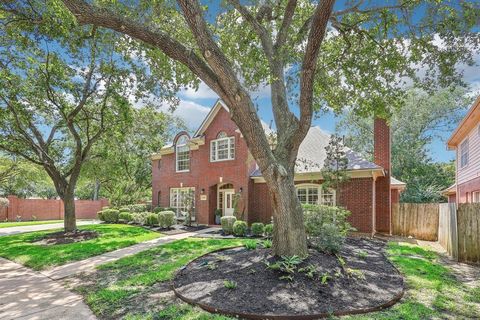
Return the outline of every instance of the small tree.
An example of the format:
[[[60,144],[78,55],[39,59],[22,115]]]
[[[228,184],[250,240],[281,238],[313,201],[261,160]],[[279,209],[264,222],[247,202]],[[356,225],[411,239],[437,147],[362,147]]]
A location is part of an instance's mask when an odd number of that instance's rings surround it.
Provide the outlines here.
[[[192,219],[194,215],[194,206],[195,196],[193,191],[188,191],[184,196],[185,198],[186,208],[184,224],[185,225],[190,227],[192,224]]]
[[[348,160],[343,143],[343,140],[340,136],[332,135],[330,139],[329,144],[325,148],[327,155],[324,164],[324,166],[321,171],[324,182],[322,185],[323,188],[331,188],[335,190],[336,198],[336,204],[339,200],[340,188],[342,184],[349,180],[348,169]]]

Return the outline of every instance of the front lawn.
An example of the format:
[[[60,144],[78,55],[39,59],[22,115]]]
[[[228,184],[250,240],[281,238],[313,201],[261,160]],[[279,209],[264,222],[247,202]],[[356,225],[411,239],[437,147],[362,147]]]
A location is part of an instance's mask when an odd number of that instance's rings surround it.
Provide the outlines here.
[[[33,221],[13,222],[0,222],[0,228],[18,227],[22,226],[39,225],[48,224],[63,223],[63,220],[48,220],[46,221]]]
[[[43,245],[32,243],[47,234],[58,230],[52,230],[20,234],[0,237],[0,256],[19,263],[36,270],[40,270],[74,261],[82,260],[87,258],[149,240],[159,237],[161,234],[140,227],[125,225],[104,224],[98,225],[79,226],[80,230],[92,230],[99,233],[98,238],[75,243],[51,245]]]
[[[76,291],[80,292],[89,306],[100,319],[176,319],[187,320],[214,319],[218,320],[231,318],[207,313],[197,308],[181,302],[175,298],[170,286],[170,281],[181,266],[201,255],[219,248],[235,246],[244,243],[246,240],[230,239],[186,239],[164,245],[100,266],[97,272],[89,276],[81,276],[79,286],[72,282]],[[480,319],[480,287],[468,287],[454,278],[450,270],[441,264],[436,253],[417,246],[405,244],[390,243],[388,249],[389,258],[405,276],[408,288],[401,302],[382,312],[342,318],[356,320],[373,319],[377,320],[396,319],[400,320],[441,318],[458,319]]]

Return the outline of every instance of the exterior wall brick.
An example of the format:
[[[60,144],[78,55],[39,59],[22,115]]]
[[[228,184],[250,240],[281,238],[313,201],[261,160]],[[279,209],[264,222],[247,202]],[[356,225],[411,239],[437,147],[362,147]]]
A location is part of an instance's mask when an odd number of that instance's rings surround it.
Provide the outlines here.
[[[457,191],[456,196],[458,197],[453,196],[453,202],[455,202],[455,198],[459,203],[471,203],[473,199],[472,198],[472,193],[478,191],[480,191],[480,177],[477,177],[466,182],[462,183],[457,186]]]
[[[9,206],[6,210],[0,211],[0,219],[2,220],[15,221],[17,216],[21,216],[23,221],[32,220],[33,215],[38,220],[60,220],[64,218],[64,209],[62,200],[48,199],[22,199],[15,196],[8,196],[9,202]],[[109,203],[107,199],[101,199],[96,201],[86,200],[75,200],[76,219],[95,219],[97,216],[97,212],[101,210],[102,207],[107,206]]]
[[[214,212],[217,206],[216,196],[217,186],[223,183],[231,183],[237,193],[241,191],[241,199],[238,206],[240,211],[244,213],[246,219],[248,219],[248,213],[250,174],[255,169],[255,161],[249,153],[246,143],[226,110],[221,108],[205,132],[205,144],[200,146],[198,150],[190,150],[190,171],[178,173],[175,170],[175,153],[163,155],[161,159],[153,161],[152,168],[152,205],[166,207],[170,206],[170,189],[181,187],[195,187],[195,204],[196,222],[203,224],[214,224]],[[210,141],[216,139],[219,132],[225,131],[228,136],[235,136],[235,159],[226,161],[210,162]],[[200,195],[206,195],[207,200],[200,200]],[[159,166],[158,161],[161,161]]]
[[[390,233],[391,219],[391,190],[390,185],[391,163],[391,152],[390,129],[385,119],[375,118],[374,123],[374,163],[384,168],[386,176],[377,178],[375,185],[376,188],[375,193],[376,202],[375,207],[376,211],[376,215],[375,227],[376,231],[381,232]]]
[[[339,205],[344,207],[352,213],[348,220],[360,233],[374,233],[373,216],[374,182],[372,178],[354,178],[343,184],[340,191],[339,198]],[[254,183],[251,189],[251,201],[249,205],[249,223],[258,222],[270,223],[273,213],[266,183]],[[296,184],[307,183],[317,184],[321,185],[322,181],[296,181]]]

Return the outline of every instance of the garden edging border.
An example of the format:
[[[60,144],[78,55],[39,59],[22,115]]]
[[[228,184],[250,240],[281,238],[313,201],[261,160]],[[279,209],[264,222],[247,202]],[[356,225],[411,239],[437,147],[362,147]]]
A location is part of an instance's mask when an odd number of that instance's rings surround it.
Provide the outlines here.
[[[374,307],[344,311],[335,311],[331,313],[322,313],[303,315],[285,315],[263,314],[243,313],[214,308],[206,304],[200,303],[193,299],[188,298],[179,293],[175,287],[175,280],[180,272],[195,261],[204,257],[210,254],[244,246],[234,246],[232,247],[218,249],[202,255],[194,259],[175,272],[175,275],[172,281],[172,288],[176,296],[183,301],[192,305],[195,305],[208,312],[248,319],[253,319],[258,320],[262,319],[283,320],[311,320],[333,316],[331,315],[340,316],[369,313],[383,310],[392,306],[398,302],[403,297],[405,290],[404,276],[390,261],[387,257],[383,254],[386,259],[399,273],[402,278],[402,288],[401,292],[394,296],[393,299],[378,306]]]

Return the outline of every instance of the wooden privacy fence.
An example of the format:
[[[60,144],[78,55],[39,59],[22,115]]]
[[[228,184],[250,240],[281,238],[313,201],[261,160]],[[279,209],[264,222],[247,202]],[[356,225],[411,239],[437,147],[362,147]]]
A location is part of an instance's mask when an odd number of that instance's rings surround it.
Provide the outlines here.
[[[405,203],[396,203],[392,205],[392,233],[396,235],[407,237],[411,236],[417,239],[421,239],[431,241],[436,241],[438,237],[439,215],[439,208],[438,204],[427,204]]]
[[[448,253],[452,257],[459,261],[465,262],[480,263],[480,204],[461,204],[457,207],[456,203],[428,204],[418,204],[403,203],[399,204],[394,204],[392,208],[392,234],[409,237],[410,236],[422,240],[435,241],[437,240]]]

